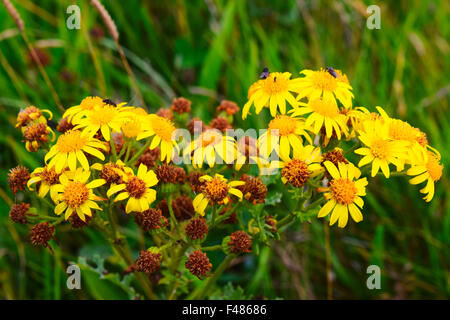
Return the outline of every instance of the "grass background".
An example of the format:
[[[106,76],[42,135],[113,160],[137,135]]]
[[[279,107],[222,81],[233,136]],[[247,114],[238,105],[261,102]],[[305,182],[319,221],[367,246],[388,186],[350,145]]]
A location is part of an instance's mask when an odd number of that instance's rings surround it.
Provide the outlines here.
[[[334,298],[388,299],[393,298],[450,298],[449,249],[450,217],[448,168],[450,164],[449,67],[449,1],[293,1],[227,1],[221,0],[125,1],[103,0],[117,26],[123,47],[149,110],[155,111],[162,106],[169,106],[173,96],[184,96],[192,100],[194,114],[208,120],[221,99],[234,100],[241,106],[246,102],[247,89],[265,65],[272,71],[289,71],[295,75],[302,69],[330,66],[345,71],[354,89],[355,103],[373,109],[380,104],[392,115],[408,121],[425,132],[431,144],[441,151],[445,168],[432,202],[428,204],[421,200],[417,187],[410,186],[404,177],[378,178],[371,183],[364,211],[364,221],[341,230],[325,227],[321,220],[290,229],[277,244],[262,250],[258,256],[248,256],[222,276],[220,284],[231,282],[242,287],[245,293],[234,292],[238,297],[327,298],[330,289]],[[65,290],[65,265],[79,255],[90,257],[95,251],[108,256],[103,237],[93,230],[74,232],[69,228],[56,234],[62,249],[55,245],[55,255],[31,246],[25,239],[28,227],[13,225],[8,218],[9,205],[15,200],[6,183],[7,170],[19,163],[32,168],[39,166],[42,155],[26,153],[20,134],[13,126],[18,109],[31,104],[58,112],[51,93],[31,60],[26,46],[5,9],[0,6],[0,167],[0,298],[32,298],[49,299],[72,298],[127,298],[123,283],[111,278],[101,281],[95,270],[87,269],[81,292]],[[27,37],[50,59],[45,67],[65,108],[74,105],[87,95],[99,95],[122,101],[138,102],[114,44],[98,14],[86,1],[73,1],[80,5],[83,18],[81,30],[68,30],[66,9],[71,0],[12,1],[25,21]],[[382,290],[368,290],[365,284],[367,278],[366,267],[372,264],[380,265],[382,272]],[[381,30],[366,29],[366,6],[377,3],[381,9]],[[236,123],[240,127],[264,127],[269,118],[267,113]],[[331,250],[331,273],[327,274],[325,255],[327,232]],[[94,27],[106,33],[101,39],[95,39],[90,32]]]

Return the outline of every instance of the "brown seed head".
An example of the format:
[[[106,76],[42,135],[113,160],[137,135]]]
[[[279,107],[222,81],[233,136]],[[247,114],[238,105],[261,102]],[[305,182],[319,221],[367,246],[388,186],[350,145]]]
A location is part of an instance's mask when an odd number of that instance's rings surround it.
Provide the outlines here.
[[[142,227],[143,231],[147,232],[148,231],[162,228],[167,227],[168,223],[167,219],[163,216],[161,210],[151,208],[147,210],[142,212],[137,212],[135,215],[135,223]]]
[[[22,203],[18,204],[14,204],[11,208],[9,214],[10,219],[14,222],[17,223],[23,224],[27,223],[27,215],[31,215],[28,211],[30,204],[25,203]]]
[[[221,117],[217,117],[213,119],[210,124],[211,127],[225,133],[227,129],[232,129],[232,127],[226,118]]]
[[[118,171],[123,169],[121,165],[111,162],[105,164],[99,174],[99,177],[105,180],[106,180],[106,182],[110,184],[114,183],[119,184],[123,183],[123,179],[121,175]]]
[[[165,108],[161,108],[157,111],[156,115],[170,120],[173,121],[174,119],[173,115],[170,109]]]
[[[69,221],[74,229],[78,229],[87,226],[92,218],[91,216],[85,215],[85,217],[86,221],[81,220],[77,214],[74,214],[70,216]]]
[[[155,162],[159,159],[160,155],[160,149],[161,148],[157,147],[153,149],[147,149],[138,159],[135,165],[135,167],[139,167],[141,163],[147,166],[147,168],[151,168],[155,166]]]
[[[211,264],[209,259],[206,254],[199,250],[196,250],[189,255],[185,264],[185,267],[189,270],[191,274],[200,278],[207,275],[211,269],[212,268],[212,264]]]
[[[346,164],[349,163],[348,161],[343,155],[342,151],[338,149],[335,149],[322,155],[322,160],[321,164],[325,169],[324,163],[325,161],[329,161],[333,163],[336,167],[338,167],[338,163],[341,162]],[[331,175],[329,174],[327,170],[325,170],[325,175],[329,180],[331,179]]]
[[[68,117],[64,117],[66,118],[63,118],[58,122],[57,129],[59,132],[64,133],[69,130],[71,130],[75,127],[74,126],[69,120]]]
[[[16,194],[18,190],[23,190],[27,182],[30,178],[30,173],[28,169],[20,165],[16,167],[11,169],[10,169],[7,180],[10,187],[14,194]]]
[[[206,221],[206,219],[202,217],[198,217],[200,218],[195,218],[190,220],[188,224],[185,227],[186,234],[193,240],[203,239],[206,235],[208,232],[208,227]]]
[[[241,190],[246,200],[254,204],[259,203],[264,203],[267,195],[267,188],[264,184],[260,178],[255,177],[244,174],[240,180],[245,182],[245,184],[237,187],[240,191]]]
[[[172,183],[174,184],[179,183],[183,183],[185,178],[185,172],[183,168],[179,167],[175,167],[175,166],[164,163],[164,164],[157,166],[154,171],[157,177],[159,182],[164,183]]]
[[[179,114],[185,113],[189,113],[191,109],[191,101],[182,97],[178,98],[173,99],[173,102],[171,107],[170,110]]]
[[[251,236],[249,235],[244,231],[237,231],[233,233],[232,233],[230,237],[230,241],[228,245],[233,253],[248,253],[252,251],[252,243]]]
[[[208,128],[200,118],[193,118],[188,122],[187,127],[188,131],[192,134],[190,135],[200,134],[208,129]]]
[[[206,183],[205,181],[200,181],[199,178],[205,174],[201,172],[197,172],[193,171],[188,174],[188,181],[190,186],[195,193],[199,193],[202,192],[204,187]]]
[[[228,115],[232,115],[236,114],[239,110],[239,108],[236,103],[233,102],[228,100],[222,100],[220,105],[217,108],[217,112],[225,111]]]
[[[153,253],[149,251],[141,251],[139,256],[135,263],[136,270],[142,272],[149,274],[153,273],[159,270],[162,259],[162,257],[160,253]]]
[[[32,244],[37,245],[41,245],[45,247],[48,247],[48,242],[53,238],[53,234],[55,229],[55,226],[50,226],[49,222],[45,222],[37,224],[36,225],[32,227],[30,234],[30,240]]]
[[[42,111],[38,108],[34,106],[30,106],[22,110],[18,113],[16,127],[24,126],[30,122],[38,118],[42,115]]]

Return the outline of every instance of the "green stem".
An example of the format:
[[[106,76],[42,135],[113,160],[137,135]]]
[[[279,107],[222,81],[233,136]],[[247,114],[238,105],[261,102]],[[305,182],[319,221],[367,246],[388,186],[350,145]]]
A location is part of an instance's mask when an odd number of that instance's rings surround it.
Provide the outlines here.
[[[204,247],[200,248],[200,250],[205,251],[209,251],[222,250],[222,245],[216,245],[212,246]]]
[[[132,158],[132,159],[126,162],[127,165],[132,164],[134,164],[139,157],[148,149],[151,143],[152,139],[149,139],[149,140]]]
[[[110,140],[110,145],[112,153],[113,161],[115,162],[117,160],[117,156],[114,140],[111,135]]]

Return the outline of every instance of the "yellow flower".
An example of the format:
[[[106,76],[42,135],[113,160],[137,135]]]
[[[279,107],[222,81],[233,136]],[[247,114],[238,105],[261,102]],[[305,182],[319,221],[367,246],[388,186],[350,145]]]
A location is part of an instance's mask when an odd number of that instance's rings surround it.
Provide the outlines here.
[[[291,116],[301,116],[305,114],[310,113],[305,123],[305,127],[313,127],[313,133],[318,134],[323,125],[325,128],[327,137],[331,138],[334,130],[338,139],[341,139],[341,132],[347,133],[347,125],[346,127],[347,117],[342,112],[341,114],[335,99],[324,98],[310,99],[308,103],[299,103],[305,107],[296,108],[290,111],[292,112]]]
[[[129,117],[124,119],[122,122],[121,127],[123,135],[128,138],[135,138],[144,132],[143,130],[144,126],[145,116],[147,116],[147,114],[144,109],[140,108],[135,108],[135,109],[131,111]]]
[[[73,213],[76,213],[82,221],[85,221],[85,216],[92,216],[91,209],[102,210],[95,201],[99,201],[103,199],[94,194],[92,189],[99,187],[105,183],[105,179],[97,179],[87,183],[90,176],[90,171],[84,171],[79,167],[76,171],[66,171],[59,176],[59,180],[60,184],[57,184],[54,188],[58,194],[54,197],[57,204],[54,211],[58,215],[62,214],[65,210],[65,217],[66,221]]]
[[[318,175],[323,169],[320,163],[322,159],[320,153],[320,148],[310,145],[294,149],[294,155],[292,158],[288,157],[279,162],[278,166],[282,168],[281,173],[281,179],[284,184],[289,183],[294,187],[301,188],[309,179]]]
[[[417,143],[415,143],[412,148],[410,154],[410,162],[412,163],[411,167],[406,171],[407,175],[414,176],[409,182],[414,185],[427,181],[426,186],[419,191],[425,195],[424,199],[427,203],[431,201],[434,195],[434,183],[440,180],[442,175],[443,167],[440,163],[440,155],[436,150],[431,151]]]
[[[82,118],[72,120],[72,123],[75,125],[74,130],[82,129],[93,136],[100,130],[101,133],[105,141],[110,141],[111,136],[111,132],[120,132],[123,121],[129,116],[129,113],[130,107],[122,107],[126,103],[122,103],[116,106],[105,104],[101,106],[94,106],[94,108],[85,112]]]
[[[367,121],[363,123],[364,130],[359,131],[358,139],[368,147],[356,149],[354,153],[365,156],[358,163],[359,168],[372,162],[371,176],[373,177],[379,172],[380,168],[386,178],[389,178],[390,174],[389,164],[391,163],[395,165],[398,171],[402,171],[407,153],[407,146],[408,144],[403,141],[396,141],[389,138],[388,127],[383,121],[377,120],[373,121]]]
[[[31,178],[28,180],[27,185],[30,190],[33,190],[32,185],[38,183],[38,193],[39,197],[44,198],[50,190],[50,197],[55,201],[57,193],[55,187],[59,182],[59,178],[60,174],[56,173],[55,168],[44,167],[40,167],[35,169],[31,174]]]
[[[359,179],[361,174],[360,170],[350,163],[348,164],[338,163],[339,170],[331,161],[325,161],[325,166],[332,178],[324,196],[327,201],[325,205],[321,208],[318,214],[319,218],[327,216],[331,211],[330,225],[332,225],[338,221],[338,226],[341,228],[346,227],[349,212],[354,222],[359,222],[363,220],[363,216],[359,208],[363,208],[364,203],[361,197],[366,195],[366,187],[368,183],[366,178]]]
[[[395,140],[404,141],[410,146],[417,142],[421,143],[424,135],[419,129],[415,128],[408,123],[404,121],[398,119],[390,118],[384,110],[380,107],[376,107],[383,119],[387,123],[389,138]]]
[[[46,162],[51,158],[52,158],[48,164],[48,167],[55,167],[56,172],[59,173],[68,166],[71,170],[75,170],[77,166],[77,160],[86,171],[89,170],[89,163],[85,155],[86,152],[104,161],[104,156],[98,149],[106,150],[106,147],[98,140],[89,136],[85,133],[74,130],[69,130],[58,138],[56,143],[49,151],[44,158]]]
[[[147,168],[144,164],[140,164],[137,175],[131,174],[124,174],[123,179],[124,183],[113,185],[107,192],[107,196],[110,197],[114,194],[122,190],[115,198],[114,202],[121,201],[128,198],[127,204],[125,209],[127,213],[134,211],[135,212],[141,212],[149,209],[149,205],[156,200],[156,191],[150,188],[158,183],[158,180],[153,170],[147,170]]]
[[[281,114],[286,114],[286,101],[288,101],[291,106],[296,107],[298,103],[291,92],[298,92],[298,87],[296,79],[290,79],[292,73],[286,72],[282,73],[278,72],[273,72],[265,79],[258,81],[251,86],[248,93],[248,102],[244,105],[242,113],[243,120],[244,118],[245,120],[253,103],[254,104],[256,114],[258,114],[262,111],[263,107],[270,107],[270,112],[273,117],[276,115],[278,107]]]
[[[93,97],[87,97],[83,99],[79,105],[71,107],[65,111],[62,118],[66,118],[67,117],[70,122],[77,121],[84,115],[86,111],[90,111],[94,109],[96,106],[100,107],[104,105],[103,99],[99,97],[95,96]]]
[[[301,71],[300,74],[304,74],[305,77],[297,79],[298,83],[297,85],[300,89],[297,99],[298,100],[306,96],[310,100],[314,100],[322,96],[326,100],[336,99],[340,101],[344,107],[348,109],[352,107],[352,99],[355,95],[351,92],[352,88],[348,82],[347,77],[338,70],[336,70],[338,75],[336,78],[324,69],[318,70],[320,71],[306,70]]]
[[[144,125],[143,132],[137,136],[137,141],[148,137],[153,136],[153,139],[150,146],[150,149],[153,149],[160,145],[161,153],[161,160],[163,162],[165,158],[167,163],[171,160],[174,149],[178,149],[177,144],[173,136],[176,128],[170,120],[159,116],[154,114],[149,114],[146,118],[143,125]]]
[[[280,157],[285,158],[289,157],[291,149],[301,148],[302,142],[301,136],[304,136],[309,143],[312,144],[311,138],[305,130],[304,120],[291,117],[287,115],[280,115],[269,121],[268,130],[261,135],[258,140],[258,146],[262,156],[266,158],[270,157],[273,151],[278,149]]]
[[[192,163],[194,167],[199,168],[201,167],[204,161],[211,167],[213,167],[215,163],[224,162],[228,164],[232,163],[237,157],[236,146],[234,138],[225,135],[215,129],[210,129],[205,131],[196,139],[189,144],[185,149],[183,153],[185,157],[192,157]]]
[[[200,181],[206,181],[202,192],[197,195],[193,201],[193,205],[196,212],[197,212],[203,216],[205,215],[205,210],[209,201],[213,204],[227,204],[229,201],[229,194],[235,195],[240,199],[242,199],[243,195],[239,189],[233,188],[237,186],[243,185],[246,183],[243,181],[229,181],[220,174],[215,174],[215,176],[213,177],[206,175],[199,178]]]

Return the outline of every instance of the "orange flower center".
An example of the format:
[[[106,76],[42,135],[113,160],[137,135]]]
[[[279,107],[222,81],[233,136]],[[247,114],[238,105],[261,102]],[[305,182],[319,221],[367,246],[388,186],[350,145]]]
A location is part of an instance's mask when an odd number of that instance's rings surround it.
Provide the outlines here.
[[[339,114],[339,110],[336,104],[333,104],[332,102],[319,98],[313,100],[309,102],[309,107],[315,111],[317,113],[325,117],[334,118],[338,116]]]
[[[295,187],[300,188],[306,183],[310,176],[310,171],[308,170],[308,166],[304,161],[297,159],[293,159],[285,164],[284,168],[281,171],[281,175],[286,178],[289,183]]]
[[[285,92],[288,90],[289,83],[290,79],[281,73],[277,72],[273,72],[275,73],[270,73],[268,77],[262,82],[262,88],[265,93],[269,95],[274,95]]]
[[[88,201],[89,194],[89,190],[84,183],[74,181],[76,182],[69,182],[64,188],[63,199],[67,204],[70,207],[74,209],[80,207],[87,199]]]
[[[122,126],[122,131],[125,136],[129,138],[135,137],[139,135],[141,132],[141,124],[139,120],[135,119],[129,121],[124,123]]]
[[[335,78],[325,70],[319,70],[321,71],[314,72],[312,76],[311,75],[311,80],[315,88],[318,89],[326,91],[333,91],[336,89],[338,80]]]
[[[151,118],[150,123],[151,127],[157,136],[158,136],[163,140],[169,142],[173,141],[172,140],[172,135],[176,128],[175,127],[170,120],[162,117],[156,116],[152,117]]]
[[[201,136],[202,147],[206,147],[206,146],[220,142],[221,138],[221,134],[214,130],[208,130],[204,132],[203,132]]]
[[[212,180],[206,182],[205,186],[204,187],[203,192],[208,199],[214,202],[219,202],[225,199],[226,196],[228,195],[229,187],[226,182],[222,180],[217,178],[213,178]]]
[[[351,204],[355,198],[357,193],[357,189],[354,182],[348,179],[341,178],[330,181],[330,189],[332,197],[335,200],[340,204],[345,205]]]
[[[274,119],[270,121],[268,128],[269,128],[269,132],[274,135],[276,133],[272,133],[273,130],[278,130],[278,134],[281,136],[287,136],[290,134],[296,133],[295,132],[297,128],[297,120],[286,115],[279,115],[274,118]]]
[[[389,142],[385,140],[377,140],[373,142],[370,149],[371,149],[371,152],[374,157],[380,159],[386,159],[389,153]]]
[[[109,124],[116,116],[118,112],[115,108],[114,106],[106,106],[101,109],[97,110],[93,110],[89,113],[87,117],[89,122],[90,123],[94,125],[100,125],[100,126]]]
[[[41,177],[42,181],[49,185],[53,185],[58,183],[60,174],[56,173],[55,169],[53,167],[49,169],[46,166],[43,171],[39,174],[37,174]]]
[[[86,144],[88,140],[87,136],[82,136],[80,131],[69,130],[65,134],[60,136],[56,144],[57,147],[60,152],[68,153],[78,151],[82,149]]]
[[[144,181],[137,177],[131,177],[128,181],[126,185],[126,189],[130,196],[135,198],[138,199],[140,198],[145,194],[146,190],[146,185]]]

